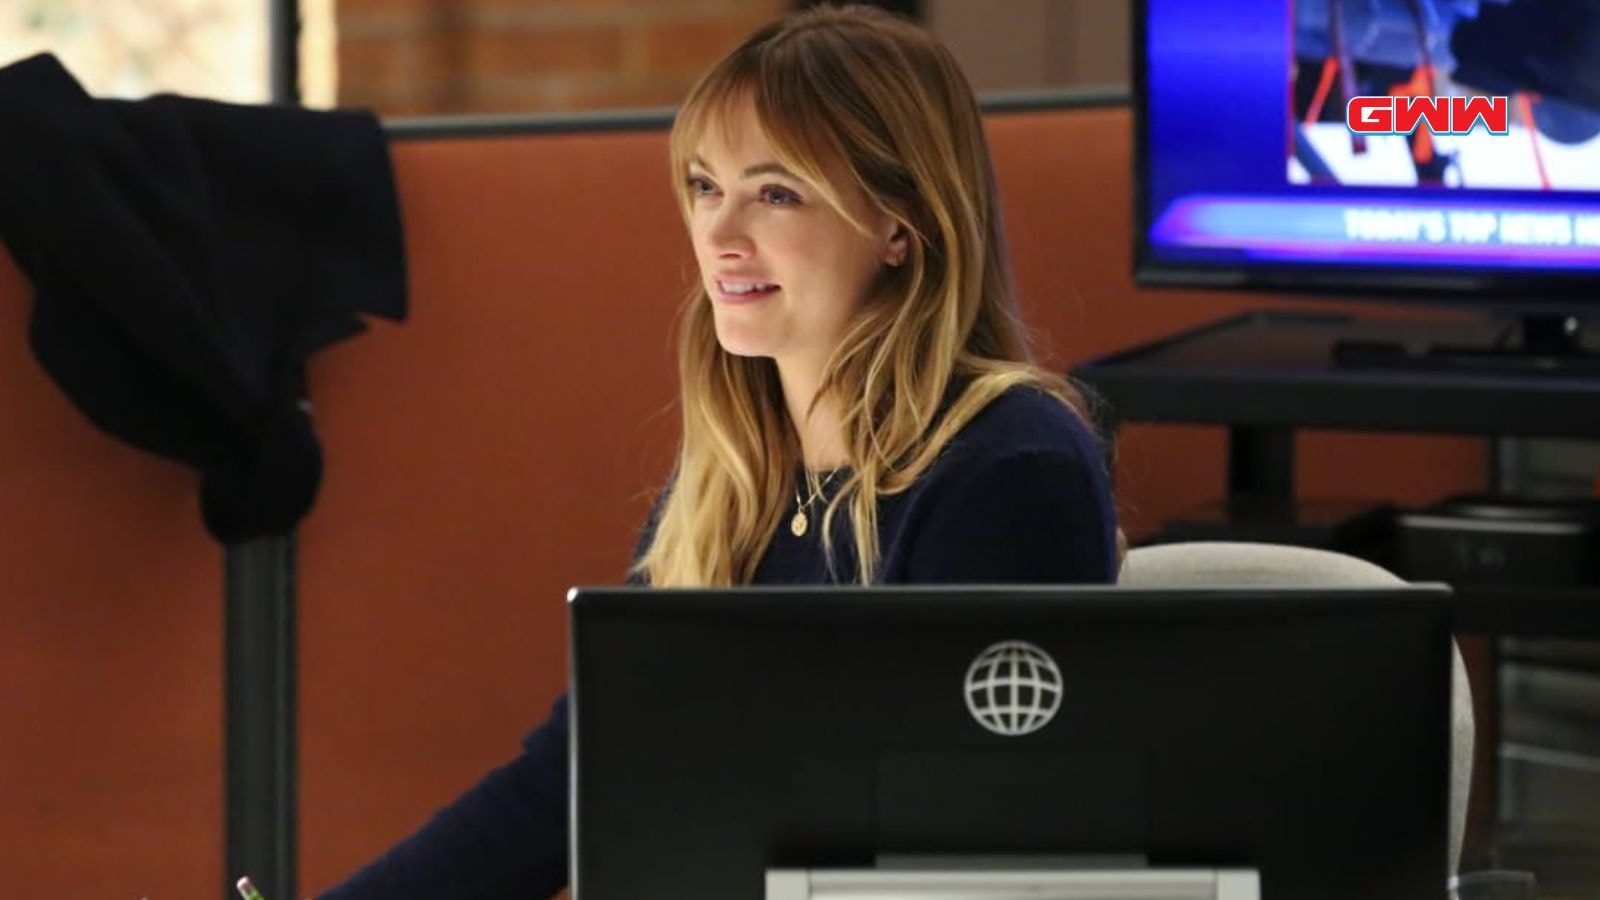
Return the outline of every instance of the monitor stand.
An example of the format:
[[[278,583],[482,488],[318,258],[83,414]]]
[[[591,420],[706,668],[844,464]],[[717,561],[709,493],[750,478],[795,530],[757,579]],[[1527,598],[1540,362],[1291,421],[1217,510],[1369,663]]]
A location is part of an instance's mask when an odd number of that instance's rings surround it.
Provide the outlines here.
[[[1423,372],[1468,372],[1476,374],[1496,373],[1561,376],[1600,376],[1600,353],[1583,345],[1583,322],[1576,315],[1526,314],[1508,325],[1492,342],[1481,344],[1345,338],[1333,343],[1333,360],[1336,366],[1353,369],[1398,369]]]
[[[899,900],[1029,900],[1103,900],[1156,897],[1166,900],[1261,900],[1258,869],[1143,868],[1111,869],[1055,869],[971,868],[919,869],[767,869],[765,900],[850,900],[868,897],[895,898]]]

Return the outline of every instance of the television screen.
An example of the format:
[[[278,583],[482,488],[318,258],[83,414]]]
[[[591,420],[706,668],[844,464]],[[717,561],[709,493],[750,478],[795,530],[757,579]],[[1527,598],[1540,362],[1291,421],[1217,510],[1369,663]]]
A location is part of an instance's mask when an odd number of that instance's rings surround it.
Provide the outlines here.
[[[1144,282],[1371,290],[1376,292],[1449,291],[1457,299],[1570,298],[1593,292],[1600,269],[1600,0],[1144,0],[1136,16],[1136,101],[1139,107],[1139,275]]]

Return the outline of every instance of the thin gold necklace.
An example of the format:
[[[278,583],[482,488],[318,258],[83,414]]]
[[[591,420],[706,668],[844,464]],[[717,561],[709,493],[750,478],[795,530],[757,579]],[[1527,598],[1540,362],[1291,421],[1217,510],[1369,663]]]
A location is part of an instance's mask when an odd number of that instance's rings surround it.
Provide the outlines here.
[[[835,472],[829,472],[826,478],[817,480],[808,469],[806,475],[811,488],[811,493],[808,499],[802,500],[798,487],[795,494],[796,511],[790,522],[790,529],[792,534],[797,537],[801,537],[805,535],[809,527],[808,511],[811,504],[819,498],[826,486],[834,476]]]

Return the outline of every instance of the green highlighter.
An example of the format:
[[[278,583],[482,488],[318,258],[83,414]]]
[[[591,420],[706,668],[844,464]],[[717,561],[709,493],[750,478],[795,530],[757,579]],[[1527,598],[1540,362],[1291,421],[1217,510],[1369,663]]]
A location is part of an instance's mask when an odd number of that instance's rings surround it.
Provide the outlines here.
[[[263,895],[255,887],[248,877],[241,877],[236,884],[237,889],[244,900],[264,900]]]

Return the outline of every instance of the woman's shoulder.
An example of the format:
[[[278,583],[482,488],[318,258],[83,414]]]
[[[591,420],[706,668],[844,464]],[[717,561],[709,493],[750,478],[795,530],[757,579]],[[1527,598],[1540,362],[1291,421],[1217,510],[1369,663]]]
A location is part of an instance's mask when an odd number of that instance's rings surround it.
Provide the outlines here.
[[[941,461],[970,463],[976,459],[1046,456],[1098,465],[1102,462],[1102,445],[1092,426],[1078,410],[1042,388],[1024,385],[1011,388],[993,399],[974,415],[951,439],[941,456]]]
[[[1046,583],[1111,580],[1115,572],[1115,511],[1104,453],[1091,425],[1064,401],[1039,388],[1017,386],[992,399],[953,436],[895,507],[904,532],[886,543],[885,579],[913,583],[931,582]]]

